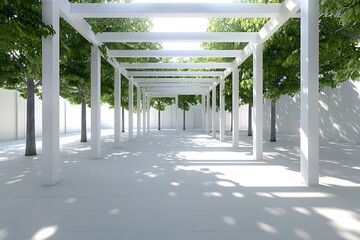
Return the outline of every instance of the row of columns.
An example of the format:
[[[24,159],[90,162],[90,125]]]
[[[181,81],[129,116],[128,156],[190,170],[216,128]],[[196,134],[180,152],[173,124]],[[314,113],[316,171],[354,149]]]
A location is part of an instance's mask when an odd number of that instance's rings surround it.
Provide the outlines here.
[[[301,88],[300,131],[301,173],[307,185],[317,185],[319,180],[319,114],[318,93],[319,71],[319,0],[301,0]],[[58,2],[54,0],[42,1],[42,8],[43,22],[53,26],[55,34],[42,39],[42,66],[43,130],[42,140],[43,148],[42,162],[43,178],[43,184],[49,186],[59,183],[60,174],[59,141],[59,11]],[[262,143],[263,139],[262,130],[263,113],[262,60],[263,48],[262,44],[253,44],[254,62],[254,89],[253,116],[254,132],[253,137],[254,155],[255,159],[262,159]],[[101,87],[100,74],[100,53],[98,46],[94,45],[91,50],[91,150],[94,158],[101,158],[100,131],[100,91]],[[238,69],[233,67],[233,146],[238,146],[238,106],[239,102],[238,95]],[[115,103],[119,110],[121,95],[120,71],[115,69]],[[212,136],[216,137],[215,115],[216,107],[216,83],[212,88]],[[132,79],[129,80],[129,112],[133,113],[133,88]],[[129,139],[133,139],[133,114],[129,114]],[[221,114],[220,133],[220,140],[224,139],[223,127],[225,114]],[[115,146],[120,145],[120,131],[115,129]],[[120,127],[121,113],[116,110],[115,117],[116,126]],[[220,112],[223,112],[223,100],[221,96],[220,101]],[[149,130],[149,114],[146,122]],[[220,81],[220,88],[221,94],[223,87]],[[138,123],[138,135],[140,133]],[[210,128],[208,124],[207,128],[208,132]]]

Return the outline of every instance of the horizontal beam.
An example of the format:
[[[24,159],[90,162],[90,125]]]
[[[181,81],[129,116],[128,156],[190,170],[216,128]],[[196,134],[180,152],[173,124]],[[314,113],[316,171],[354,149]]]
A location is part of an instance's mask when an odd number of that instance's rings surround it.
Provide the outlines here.
[[[199,82],[208,83],[212,83],[217,82],[220,80],[217,78],[133,78],[133,81],[136,82],[140,83],[162,82],[167,82],[180,83],[178,82],[187,83],[192,83],[196,82],[201,83]]]
[[[95,38],[100,42],[252,42],[257,41],[258,34],[253,32],[107,32],[103,33],[98,33]]]
[[[242,50],[108,50],[108,57],[237,57],[241,55]]]
[[[128,71],[128,76],[137,77],[141,76],[145,77],[156,76],[215,76],[222,76],[223,74],[223,72],[210,71]]]
[[[158,83],[154,82],[152,83],[138,83],[138,87],[139,86],[142,88],[146,88],[163,87],[200,87],[209,87],[213,85],[213,83],[179,83],[177,82],[173,83],[169,82],[165,83]]]
[[[84,18],[160,18],[164,17],[169,18],[177,17],[214,18],[274,18],[282,12],[282,5],[275,3],[268,4],[262,3],[135,3],[137,4],[129,3],[75,3],[71,5],[71,12],[75,15]]]
[[[200,68],[205,69],[212,69],[210,68],[216,69],[229,68],[231,67],[231,63],[214,63],[208,62],[210,63],[120,63],[120,68],[130,69],[177,69],[184,68],[189,69],[193,68],[200,69]]]

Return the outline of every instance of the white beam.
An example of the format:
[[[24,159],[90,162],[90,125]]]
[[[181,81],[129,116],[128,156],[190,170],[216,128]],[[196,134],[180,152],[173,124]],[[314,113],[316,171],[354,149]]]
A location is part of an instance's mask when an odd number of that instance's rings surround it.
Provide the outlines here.
[[[60,174],[59,145],[59,10],[55,0],[53,1],[46,1],[42,0],[42,19],[45,24],[52,25],[55,31],[55,34],[42,39],[42,100],[43,111],[42,114],[42,124],[43,134],[42,145],[43,149],[42,160],[42,168],[43,172],[42,179],[43,185],[48,186],[52,186],[59,182]]]
[[[174,77],[183,76],[195,76],[193,77],[204,76],[208,77],[215,76],[222,76],[223,74],[223,72],[213,71],[128,71],[128,75],[134,77],[143,77],[160,76],[158,77],[165,76],[176,76]]]
[[[212,89],[212,134],[213,138],[216,138],[216,123],[215,119],[216,109],[216,88],[217,84],[215,83],[214,82]]]
[[[188,18],[193,17],[197,18],[201,17],[210,18],[267,18],[276,17],[282,10],[281,4],[271,3],[273,4],[255,3],[138,3],[134,4],[124,3],[108,3],[104,4],[98,3],[76,3],[71,5],[71,13],[79,17],[88,18],[155,18],[164,17],[169,18],[178,17],[184,17]]]
[[[221,142],[225,141],[225,123],[226,119],[225,112],[225,97],[223,93],[224,89],[224,81],[220,81],[220,90],[219,94],[220,100],[220,134],[219,138]]]
[[[101,138],[101,119],[100,115],[101,113],[100,109],[101,87],[101,82],[100,78],[101,74],[101,60],[100,51],[97,45],[93,45],[91,49],[91,145],[92,157],[95,159],[99,159],[101,156],[101,146],[100,142]]]
[[[319,0],[301,0],[301,80],[300,127],[300,149],[301,155],[300,159],[301,165],[301,173],[307,185],[319,185],[319,96],[318,92],[319,88],[319,9]]]
[[[239,145],[239,72],[237,67],[233,67],[232,80],[232,112],[233,122],[232,143],[233,147],[238,147]]]
[[[210,68],[217,69],[227,68],[231,67],[231,63],[218,63],[211,62],[207,63],[120,63],[120,67],[127,69],[178,69],[182,68],[193,69],[191,68],[198,69],[212,69]]]
[[[108,55],[110,57],[122,57],[120,58],[129,57],[223,57],[237,57],[241,55],[242,50],[109,50]]]
[[[177,83],[179,82],[171,83],[164,83],[162,82],[158,83],[152,82],[154,83],[138,83],[138,87],[139,86],[143,88],[147,88],[162,87],[199,87],[203,86],[204,87],[208,87],[212,86],[213,83],[206,82],[204,83]]]
[[[258,40],[258,33],[250,32],[106,32],[102,33],[98,33],[95,38],[100,42],[253,42]]]
[[[141,133],[141,93],[140,88],[141,87],[137,86],[137,137],[140,137]]]
[[[128,134],[128,139],[131,141],[133,138],[133,82],[131,78],[130,81],[128,83],[128,95],[129,107],[128,106],[129,113],[128,128],[129,133]]]
[[[206,96],[206,114],[207,118],[206,123],[206,134],[210,134],[210,123],[211,119],[210,108],[210,92],[208,92]]]
[[[147,98],[147,132],[150,133],[150,98],[148,94],[146,94]]]
[[[205,101],[205,94],[203,94],[202,96],[201,94],[202,103],[201,101],[202,107],[202,132],[204,132],[205,134],[206,128],[206,116]]]
[[[260,41],[257,43],[263,43],[275,33],[288,19],[295,16],[300,7],[300,0],[285,0],[282,4],[283,11],[278,16],[273,19],[269,20],[269,22],[264,25],[259,32]],[[233,67],[239,67],[246,59],[252,55],[253,51],[252,43],[249,43],[242,51],[242,52],[233,62]],[[226,69],[222,78],[223,80],[231,74],[231,69]]]
[[[114,134],[114,147],[116,148],[120,148],[121,138],[121,124],[122,126],[121,119],[122,119],[121,114],[121,77],[120,70],[119,68],[115,68],[114,85]]]
[[[66,20],[70,25],[88,41],[93,44],[98,45],[102,44],[101,43],[101,42],[96,39],[94,32],[93,32],[91,27],[82,17],[76,16],[71,12],[71,5],[68,0],[57,0],[58,3],[60,8],[60,16]]]
[[[255,160],[259,160],[263,158],[263,44],[254,44],[253,66],[254,75],[253,92],[253,155]]]
[[[143,134],[147,133],[146,132],[146,94],[144,90],[143,92],[142,107],[141,107],[143,115],[143,119],[142,123],[143,125],[142,124],[143,128]]]
[[[175,100],[175,121],[176,133],[178,133],[179,129],[179,125],[178,112],[179,110],[178,105],[179,107],[178,100],[178,95],[176,95]]]
[[[210,83],[217,82],[220,80],[217,78],[135,78],[132,80],[136,83],[178,83]]]

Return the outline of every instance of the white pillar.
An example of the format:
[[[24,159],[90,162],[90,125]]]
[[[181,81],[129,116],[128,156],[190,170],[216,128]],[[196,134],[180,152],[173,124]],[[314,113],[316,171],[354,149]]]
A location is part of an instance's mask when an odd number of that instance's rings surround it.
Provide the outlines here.
[[[122,119],[121,112],[121,75],[120,70],[119,68],[115,68],[114,86],[115,90],[114,97],[114,148],[120,148],[121,138],[121,124],[122,126],[121,119]]]
[[[206,134],[210,134],[210,121],[211,117],[210,110],[210,93],[208,92],[206,96],[206,114],[207,118],[206,123]]]
[[[133,78],[129,79],[129,83],[128,97],[129,119],[128,123],[129,127],[128,139],[131,140],[133,139],[133,79],[131,79]]]
[[[137,136],[138,138],[141,134],[141,103],[140,105],[141,101],[141,94],[140,87],[138,84],[137,89]]]
[[[215,123],[216,124],[215,120],[216,108],[216,85],[217,85],[215,82],[212,88],[212,137],[215,138],[216,138],[216,127]]]
[[[259,160],[263,158],[263,44],[253,44],[253,72],[254,70],[253,77],[253,113],[253,155],[256,160]]]
[[[175,122],[176,128],[176,132],[177,134],[179,130],[179,126],[178,122],[179,124],[178,115],[178,109],[179,111],[178,106],[178,95],[176,95],[175,100]]]
[[[225,97],[223,93],[224,89],[224,80],[221,80],[220,83],[220,141],[225,141],[225,125],[226,121],[225,108]]]
[[[233,147],[238,147],[239,143],[239,74],[238,69],[239,68],[235,67],[232,70],[232,110],[233,122],[232,143]]]
[[[97,45],[93,45],[91,51],[91,144],[92,156],[95,160],[101,157],[101,148],[100,144],[101,134],[101,126],[100,105],[101,85],[100,77],[101,71],[101,60],[100,51]]]
[[[205,94],[201,95],[202,99],[202,132],[205,132],[206,124],[206,118],[205,103],[205,95],[203,95]]]
[[[307,185],[319,185],[319,103],[318,87],[319,81],[319,0],[301,0],[301,80],[300,127],[300,131],[301,173]]]
[[[42,1],[42,18],[44,23],[47,24],[52,25],[56,33],[43,39],[42,44],[42,105],[43,109],[42,116],[42,127],[43,131],[42,136],[42,146],[43,150],[42,159],[42,167],[43,173],[42,177],[43,185],[50,186],[54,185],[59,182],[60,161],[59,160],[59,10],[55,1]]]
[[[151,98],[147,97],[147,132],[150,133],[150,99]]]
[[[147,133],[146,132],[146,112],[147,114],[146,109],[146,95],[144,90],[143,93],[142,106],[143,120],[142,122],[143,126],[142,124],[143,128],[143,134]]]

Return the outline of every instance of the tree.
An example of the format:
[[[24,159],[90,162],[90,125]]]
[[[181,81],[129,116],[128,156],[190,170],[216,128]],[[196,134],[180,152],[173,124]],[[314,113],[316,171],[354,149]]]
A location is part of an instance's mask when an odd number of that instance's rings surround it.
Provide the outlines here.
[[[151,98],[150,101],[150,105],[157,110],[158,110],[158,130],[161,130],[161,124],[160,115],[161,111],[164,111],[167,105],[168,106],[174,104],[174,98],[166,97],[161,97],[159,98]]]
[[[291,19],[265,43],[264,56],[264,97],[272,100],[273,111],[275,108],[275,102],[283,95],[288,95],[292,96],[300,91],[300,36],[299,19]],[[320,91],[327,87],[336,87],[338,83],[346,80],[350,78],[354,79],[359,77],[359,56],[358,39],[354,38],[354,34],[345,34],[341,32],[344,28],[341,22],[340,18],[329,17],[329,14],[323,14],[320,18]],[[266,21],[265,19],[211,19],[208,31],[258,31]],[[247,59],[240,67],[240,87],[239,92],[242,104],[245,103],[251,104],[252,100],[252,67],[251,60]],[[204,43],[203,46],[208,49],[241,49],[243,46],[230,43]],[[347,26],[358,26],[358,19],[353,18]],[[275,133],[275,124],[273,120],[272,125],[272,132]],[[322,7],[323,12],[329,11]],[[338,9],[334,12],[344,12]],[[271,118],[275,121],[275,116]],[[358,10],[359,4],[356,4]]]
[[[86,132],[86,105],[90,106],[90,94],[91,90],[90,79],[90,60],[91,44],[88,42],[68,24],[64,20],[61,23],[61,48],[62,54],[61,75],[61,95],[72,103],[82,105],[81,141],[87,141]],[[136,31],[145,32],[151,30],[152,24],[151,19],[89,19],[88,21],[95,33],[102,32],[123,32]],[[114,107],[114,68],[102,58],[101,77],[101,99],[103,103],[108,103],[110,107]],[[154,43],[105,43],[100,47],[106,58],[106,48],[117,49],[159,49],[161,45]],[[121,86],[121,99],[123,132],[124,130],[124,108],[128,109],[128,81],[122,76]],[[121,59],[121,61],[144,61],[144,59]],[[91,2],[104,2],[104,0],[92,0]],[[71,1],[74,2],[90,2],[81,0]],[[149,61],[156,61],[158,60],[150,57]]]
[[[190,110],[191,106],[197,105],[199,103],[199,99],[194,95],[179,95],[178,103],[178,107],[182,110],[183,110],[183,130],[185,130],[186,129],[185,124],[185,118],[186,114],[185,113]]]
[[[41,38],[55,33],[51,26],[45,25],[42,21],[42,11],[41,2],[36,0],[28,1],[12,0],[14,1],[0,1],[0,87],[11,90],[17,90],[23,98],[27,98],[26,144],[25,156],[36,155],[35,126],[35,94],[40,94],[41,78],[41,51]]]

